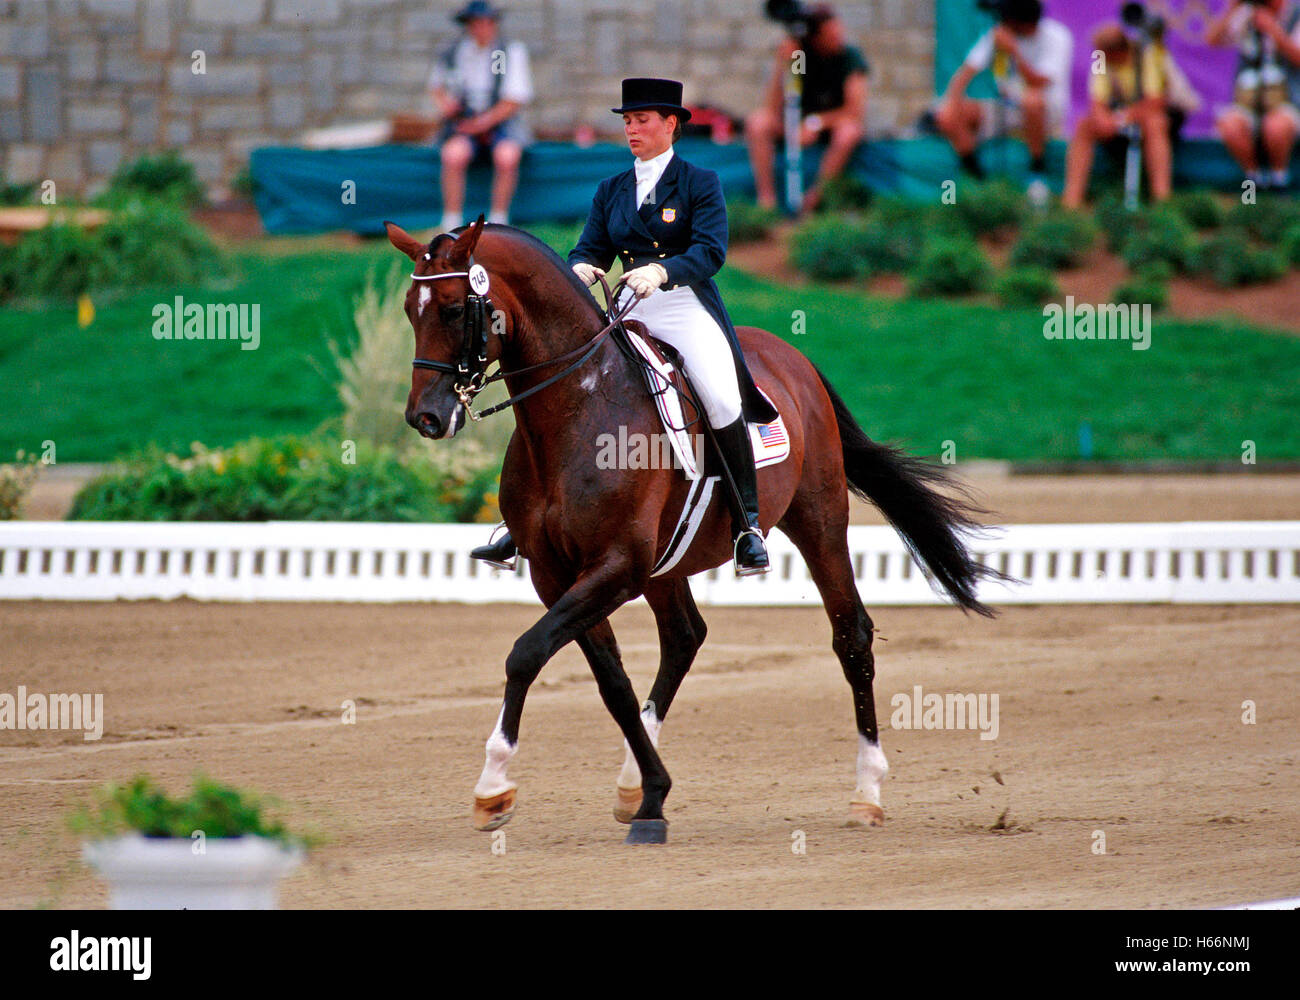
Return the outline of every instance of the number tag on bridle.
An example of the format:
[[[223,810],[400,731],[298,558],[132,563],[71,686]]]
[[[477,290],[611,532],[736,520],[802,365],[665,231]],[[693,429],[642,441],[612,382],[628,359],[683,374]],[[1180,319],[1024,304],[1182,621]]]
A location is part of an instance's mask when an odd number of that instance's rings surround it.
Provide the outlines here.
[[[474,264],[469,268],[468,275],[468,281],[472,291],[480,296],[485,296],[488,292],[490,283],[488,274],[485,268],[478,264]]]

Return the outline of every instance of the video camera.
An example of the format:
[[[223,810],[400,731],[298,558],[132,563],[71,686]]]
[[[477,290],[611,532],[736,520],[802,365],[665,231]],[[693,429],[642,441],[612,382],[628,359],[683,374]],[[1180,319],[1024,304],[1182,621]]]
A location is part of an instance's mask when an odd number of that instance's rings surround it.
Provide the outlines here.
[[[1159,43],[1164,37],[1166,26],[1163,18],[1149,12],[1141,2],[1127,2],[1121,8],[1121,21],[1130,32],[1136,36],[1140,44]]]

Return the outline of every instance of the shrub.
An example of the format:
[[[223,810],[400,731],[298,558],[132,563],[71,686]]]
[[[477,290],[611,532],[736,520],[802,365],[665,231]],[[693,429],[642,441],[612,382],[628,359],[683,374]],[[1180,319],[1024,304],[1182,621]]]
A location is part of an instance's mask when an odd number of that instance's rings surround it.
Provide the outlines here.
[[[84,804],[69,817],[69,825],[74,832],[99,839],[135,832],[150,838],[181,838],[188,841],[196,830],[211,838],[228,838],[250,835],[306,846],[322,842],[318,834],[294,835],[289,833],[280,819],[267,815],[276,804],[274,800],[218,783],[200,773],[195,775],[191,795],[182,799],[172,799],[147,775],[137,775],[128,785],[108,784],[95,793],[93,807]]]
[[[1008,268],[995,281],[993,291],[1000,302],[1007,307],[1024,307],[1038,305],[1055,298],[1060,294],[1054,273],[1047,268],[1031,265]]]
[[[931,294],[953,296],[965,295],[981,291],[986,287],[991,269],[980,247],[969,237],[942,236],[929,241],[910,277],[910,290],[913,295]]]
[[[226,261],[203,229],[192,222],[180,208],[163,201],[135,198],[122,203],[98,231],[92,232],[56,216],[49,226],[26,233],[14,248],[0,250],[0,300],[16,297],[71,298],[93,290],[198,282],[227,273]]]
[[[128,460],[122,467],[90,482],[75,496],[69,520],[193,521],[339,520],[412,522],[494,520],[498,472],[494,462],[452,467],[441,453],[428,448],[425,456],[402,463],[391,449],[374,447],[363,441],[355,442],[355,461],[345,462],[342,441],[288,436],[274,439],[253,438],[226,449],[209,450],[196,443],[186,457],[171,455],[154,449]]]
[[[735,199],[727,204],[727,215],[729,240],[732,244],[759,241],[767,238],[780,217],[776,210],[763,208],[753,202]]]
[[[21,517],[25,501],[39,474],[41,466],[37,463],[36,456],[26,454],[22,449],[16,453],[16,462],[9,464],[0,464],[0,521],[17,519]]]
[[[1219,199],[1211,192],[1203,190],[1177,192],[1168,203],[1192,228],[1202,231],[1216,229],[1223,225],[1226,218],[1226,213]]]
[[[1221,287],[1231,287],[1270,282],[1285,274],[1286,264],[1280,254],[1272,250],[1255,248],[1240,229],[1224,230],[1206,239],[1192,252],[1189,270],[1208,277]]]
[[[1029,225],[1022,233],[1011,252],[1010,263],[1014,265],[1034,264],[1056,270],[1079,265],[1094,243],[1097,231],[1091,221],[1081,215],[1068,212],[1059,212],[1045,217]]]
[[[1300,267],[1300,222],[1288,228],[1279,243],[1279,251],[1291,266]]]
[[[1262,195],[1255,204],[1236,203],[1228,218],[1229,224],[1243,231],[1252,238],[1268,246],[1278,245],[1286,231],[1300,222],[1300,205],[1287,195]]]
[[[1119,252],[1128,236],[1131,235],[1135,213],[1129,211],[1124,204],[1121,195],[1107,195],[1098,199],[1094,208],[1094,218],[1096,225],[1103,234],[1108,252],[1115,253]]]
[[[20,278],[20,274],[17,268],[17,250],[15,246],[0,242],[0,302],[4,302],[16,292]]]
[[[1112,292],[1111,302],[1128,305],[1139,305],[1150,304],[1155,313],[1167,308],[1169,295],[1167,270],[1153,269],[1138,273],[1128,278]]]
[[[223,274],[226,269],[222,256],[206,232],[177,207],[164,201],[135,198],[122,204],[97,233],[117,286],[138,287],[162,284],[195,283]]]
[[[829,213],[843,212],[860,213],[868,209],[873,199],[873,194],[870,188],[857,177],[844,173],[830,180],[824,187],[820,207],[821,211]]]
[[[11,283],[13,296],[28,295],[46,297],[71,298],[104,284],[110,274],[111,265],[99,237],[72,223],[56,219],[49,226],[25,234],[18,243],[12,262]]]
[[[13,184],[7,183],[0,175],[0,206],[18,206],[31,203],[37,187],[37,182]]]
[[[247,201],[253,201],[257,188],[256,183],[252,175],[250,166],[245,164],[230,182],[230,190],[234,195]]]
[[[861,221],[827,215],[812,218],[794,233],[792,244],[792,260],[797,268],[815,280],[838,281],[865,276],[871,272],[865,253],[864,244],[865,226]]]
[[[1148,269],[1157,262],[1166,263],[1175,273],[1184,269],[1195,245],[1195,232],[1181,214],[1168,209],[1154,208],[1134,214],[1131,234],[1122,244],[1121,255],[1129,269],[1135,273]]]
[[[960,189],[955,203],[947,208],[956,215],[962,226],[973,235],[979,236],[1018,226],[1027,218],[1028,206],[1024,192],[1006,180],[996,180],[991,182],[965,186]]]
[[[192,207],[203,203],[205,199],[204,190],[198,181],[192,164],[182,158],[177,150],[170,150],[155,156],[146,155],[120,166],[110,180],[108,188],[100,200],[105,204],[116,205],[140,196],[152,197],[170,201],[182,207]]]

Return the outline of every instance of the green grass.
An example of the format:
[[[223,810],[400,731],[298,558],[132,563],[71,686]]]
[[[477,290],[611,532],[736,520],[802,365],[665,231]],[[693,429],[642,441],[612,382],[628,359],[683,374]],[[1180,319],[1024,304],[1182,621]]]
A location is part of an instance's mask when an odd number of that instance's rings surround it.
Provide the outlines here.
[[[782,332],[824,371],[871,437],[900,441],[921,454],[938,455],[945,440],[955,441],[957,459],[1066,460],[1078,458],[1078,431],[1084,420],[1091,424],[1096,460],[1240,460],[1243,440],[1255,440],[1260,459],[1300,459],[1300,338],[1253,329],[1242,323],[1155,321],[1149,350],[1135,352],[1127,341],[1054,341],[1043,338],[1043,311],[924,300],[891,301],[824,287],[790,290],[729,270],[720,285],[735,322]],[[789,337],[792,309],[806,311],[806,334]]]
[[[1098,460],[1237,460],[1244,440],[1255,440],[1260,460],[1300,458],[1300,338],[1251,328],[1245,323],[1156,321],[1149,351],[1133,351],[1127,342],[1047,341],[1041,311],[918,299],[892,301],[825,287],[786,288],[727,268],[719,281],[735,321],[780,332],[822,367],[870,435],[934,456],[952,439],[959,459],[1059,460],[1076,458],[1079,426],[1089,421]],[[106,461],[151,442],[174,449],[196,441],[223,447],[250,436],[309,432],[340,413],[327,340],[348,341],[352,301],[371,269],[401,261],[385,241],[360,248],[236,256],[239,276],[230,287],[144,292],[101,305],[93,325],[79,331],[71,306],[0,313],[0,364],[4,403],[0,408],[0,461],[53,439],[60,461]],[[261,348],[242,352],[237,342],[154,341],[151,309],[178,294],[188,302],[261,303]],[[537,233],[567,250],[575,232],[558,228]],[[807,333],[791,335],[793,310],[805,311]]]

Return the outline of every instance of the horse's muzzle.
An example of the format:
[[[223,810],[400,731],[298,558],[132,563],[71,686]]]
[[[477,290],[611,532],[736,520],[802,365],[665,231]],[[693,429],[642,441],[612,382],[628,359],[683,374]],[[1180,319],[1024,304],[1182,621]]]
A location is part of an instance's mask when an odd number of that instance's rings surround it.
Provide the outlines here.
[[[437,439],[443,437],[444,429],[442,423],[437,415],[428,411],[423,411],[415,414],[412,418],[408,418],[408,423],[424,437],[432,439]]]

